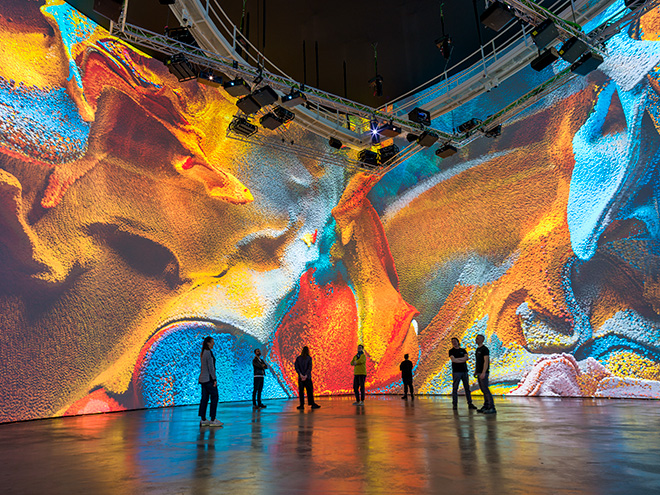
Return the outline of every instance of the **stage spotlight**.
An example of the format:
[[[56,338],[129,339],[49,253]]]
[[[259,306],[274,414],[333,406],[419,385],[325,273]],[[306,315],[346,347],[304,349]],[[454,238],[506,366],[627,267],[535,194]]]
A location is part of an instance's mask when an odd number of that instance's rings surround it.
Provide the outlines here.
[[[558,52],[562,59],[569,63],[572,63],[579,59],[580,56],[585,53],[588,49],[587,44],[582,41],[574,36],[565,42],[562,46]]]
[[[447,158],[452,156],[458,152],[457,148],[449,144],[445,144],[437,149],[435,152],[436,156],[440,157],[441,158]]]
[[[285,124],[291,121],[295,118],[295,114],[289,110],[285,108],[280,106],[276,106],[273,111],[273,112],[277,117],[279,119]]]
[[[540,71],[544,69],[550,65],[559,58],[559,53],[554,47],[550,47],[533,60],[530,65],[532,69],[536,71]]]
[[[164,62],[170,72],[177,77],[180,82],[196,79],[197,75],[190,62],[186,58],[184,54],[179,53],[168,57]]]
[[[281,97],[281,103],[283,106],[291,108],[292,107],[306,102],[306,98],[304,94],[297,90],[292,90],[289,94]]]
[[[332,147],[336,149],[340,149],[343,147],[343,143],[339,140],[333,137],[332,136],[329,140],[329,145]]]
[[[591,52],[587,52],[577,61],[571,65],[571,71],[577,74],[586,75],[598,67],[603,61],[603,57],[595,53]]]
[[[533,29],[531,33],[534,42],[537,46],[539,50],[541,50],[554,41],[559,35],[558,29],[551,20],[547,19]]]
[[[509,7],[509,6],[499,1],[494,1],[489,6],[481,15],[480,18],[481,23],[487,27],[496,31],[500,30],[511,20],[516,16]]]
[[[427,126],[431,126],[431,117],[430,112],[417,107],[412,110],[408,115],[409,120],[413,122],[421,124]]]
[[[202,70],[198,75],[198,82],[212,87],[219,87],[223,81],[221,76],[217,76],[210,70]]]
[[[373,95],[377,97],[381,97],[383,94],[383,77],[380,75],[376,75],[375,77],[369,80],[369,84],[373,91]]]
[[[272,130],[276,129],[282,125],[283,121],[272,112],[270,112],[260,118],[260,123],[262,127]]]
[[[245,81],[241,78],[235,78],[237,79],[226,81],[223,85],[223,87],[227,93],[234,97],[239,97],[249,95],[251,92],[250,88]]]
[[[451,42],[452,44],[451,36],[445,35],[435,40],[435,43],[438,49],[440,49],[442,55],[445,59],[449,59],[451,54],[452,49]]]
[[[278,95],[271,87],[267,85],[252,93],[252,97],[262,106],[267,106],[274,103],[278,100]]]
[[[378,154],[370,150],[362,150],[358,155],[358,160],[364,164],[373,166],[368,168],[372,168],[378,165]]]
[[[479,119],[474,118],[458,126],[458,131],[462,133],[468,132],[481,125],[482,121]]]
[[[489,138],[495,138],[500,136],[501,135],[502,125],[500,124],[485,131],[484,130],[484,135]]]
[[[386,147],[381,148],[378,152],[378,160],[380,164],[384,164],[394,157],[399,153],[399,147],[394,144]]]
[[[179,42],[185,44],[197,47],[199,48],[199,46],[190,30],[186,27],[177,27],[175,28],[166,28],[165,31],[166,36]]]
[[[258,130],[257,126],[247,121],[247,119],[240,117],[235,117],[229,125],[229,130],[241,135],[248,137],[256,134]]]
[[[438,135],[432,132],[428,131],[424,131],[417,139],[417,143],[421,146],[425,147],[429,147],[433,145],[438,139]]]
[[[370,135],[371,141],[373,144],[377,144],[380,142],[379,125],[378,121],[373,119],[370,123]]]
[[[409,132],[406,136],[407,141],[409,142],[413,142],[418,140],[420,136],[410,133]]]
[[[260,110],[261,106],[254,97],[253,95],[248,95],[241,98],[236,102],[236,106],[245,114],[250,115],[256,113]]]
[[[378,127],[378,133],[382,136],[388,138],[392,138],[396,137],[401,134],[402,130],[401,128],[391,123],[388,123]]]

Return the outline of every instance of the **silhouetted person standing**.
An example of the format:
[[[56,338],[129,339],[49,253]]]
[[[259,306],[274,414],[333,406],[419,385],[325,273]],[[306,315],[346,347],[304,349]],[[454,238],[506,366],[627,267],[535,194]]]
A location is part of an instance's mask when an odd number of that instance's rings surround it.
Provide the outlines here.
[[[475,352],[475,358],[476,364],[475,369],[475,373],[477,377],[479,386],[484,396],[484,406],[478,411],[486,414],[491,414],[496,413],[492,395],[489,389],[489,364],[490,366],[489,350],[484,344],[485,337],[482,335],[477,335],[475,340],[478,347]]]
[[[202,395],[199,407],[200,426],[223,426],[222,422],[216,420],[216,415],[218,400],[217,379],[215,365],[215,358],[212,352],[214,344],[214,339],[209,336],[204,339],[202,350],[200,354],[201,368],[198,382],[200,383]],[[210,421],[206,419],[206,413],[209,397],[211,401],[210,408]]]
[[[302,349],[301,354],[296,358],[294,366],[298,376],[299,399],[300,405],[296,408],[303,411],[304,407],[305,391],[307,392],[308,405],[315,409],[322,407],[315,403],[313,392],[312,373],[312,359],[310,355],[308,347],[304,346]]]
[[[254,352],[255,356],[253,360],[254,378],[254,384],[252,398],[254,409],[266,408],[267,406],[263,404],[261,399],[264,382],[265,372],[268,366],[261,357],[260,349],[255,349]]]
[[[473,405],[470,390],[467,362],[469,358],[467,351],[460,347],[460,341],[456,338],[451,338],[452,348],[448,352],[452,365],[452,377],[453,381],[452,398],[453,409],[457,411],[458,405],[458,389],[461,382],[462,382],[469,409],[478,409]]]
[[[400,369],[402,376],[402,380],[404,388],[404,394],[401,399],[407,399],[408,391],[409,391],[412,400],[414,400],[413,381],[413,363],[409,359],[409,355],[405,353],[404,357],[404,361],[402,361],[400,365]]]
[[[357,401],[352,404],[360,406],[364,405],[365,396],[366,372],[366,356],[363,345],[359,344],[357,348],[357,353],[351,361],[351,364],[354,368],[354,393]]]

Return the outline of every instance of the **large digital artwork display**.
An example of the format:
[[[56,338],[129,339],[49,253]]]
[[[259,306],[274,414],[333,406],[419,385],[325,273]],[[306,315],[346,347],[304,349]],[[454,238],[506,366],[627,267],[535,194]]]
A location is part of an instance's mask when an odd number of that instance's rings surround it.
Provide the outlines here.
[[[379,180],[314,160],[230,139],[225,131],[235,111],[234,100],[221,90],[192,81],[179,83],[164,65],[111,36],[61,0],[7,0],[0,7],[0,395],[0,422],[66,415],[194,403],[199,400],[199,354],[204,336],[214,336],[220,400],[246,400],[251,396],[253,348],[260,347],[270,367],[264,390],[265,398],[292,397],[298,393],[293,362],[305,344],[313,354],[315,392],[338,395],[352,391],[351,358],[360,342],[368,354],[367,390],[376,394],[401,391],[399,364],[407,352],[415,364],[415,388],[422,394],[445,394],[451,392],[450,339],[457,336],[473,356],[475,335],[484,334],[492,355],[491,385],[498,394],[638,398],[660,398],[660,194],[657,168],[660,140],[660,13],[656,9],[609,41],[607,62],[586,77],[575,78],[509,122],[497,140],[481,138],[442,162],[430,151],[417,155]],[[499,89],[470,103],[463,112],[494,104],[499,91],[525,86],[535,76],[525,69]],[[290,124],[298,140],[323,150],[327,142]]]

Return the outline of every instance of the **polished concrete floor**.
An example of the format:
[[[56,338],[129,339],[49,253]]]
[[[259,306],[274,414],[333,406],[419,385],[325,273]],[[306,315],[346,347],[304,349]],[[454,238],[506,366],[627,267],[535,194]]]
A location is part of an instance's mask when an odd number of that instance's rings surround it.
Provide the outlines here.
[[[321,410],[296,411],[297,401],[268,401],[266,410],[254,411],[248,403],[220,404],[219,417],[226,425],[222,428],[199,427],[194,406],[55,419],[0,425],[0,493],[53,494],[225,494],[326,494],[390,493],[497,494],[557,494],[561,493],[630,494],[660,493],[660,404],[654,401],[596,400],[530,398],[496,398],[498,415],[486,416],[468,410],[462,401],[457,412],[452,411],[449,397],[419,397],[413,404],[392,396],[371,396],[362,409],[351,405],[352,397],[321,398]]]

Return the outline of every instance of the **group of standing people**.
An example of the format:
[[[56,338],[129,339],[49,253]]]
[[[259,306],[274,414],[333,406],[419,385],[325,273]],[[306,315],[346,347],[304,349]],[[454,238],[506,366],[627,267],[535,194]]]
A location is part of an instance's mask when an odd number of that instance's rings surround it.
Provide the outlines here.
[[[202,397],[199,408],[200,426],[223,426],[216,418],[218,397],[215,361],[212,351],[214,344],[213,338],[209,336],[204,339],[201,355],[201,369],[199,380],[202,390]],[[467,351],[461,347],[458,338],[452,338],[452,348],[448,351],[452,366],[452,404],[455,411],[458,406],[458,388],[462,382],[469,409],[477,409],[472,402],[469,384],[468,365],[469,356]],[[489,378],[490,356],[489,350],[484,344],[485,339],[483,335],[477,335],[476,340],[477,347],[475,353],[475,375],[484,398],[484,405],[478,412],[486,414],[496,413],[492,395],[489,389]],[[312,359],[308,346],[303,346],[300,356],[295,359],[294,367],[298,377],[299,405],[296,409],[303,410],[306,392],[308,404],[313,410],[322,407],[314,401],[312,374]],[[365,348],[360,344],[357,348],[357,352],[350,363],[354,370],[353,387],[356,401],[352,405],[364,406],[367,370]],[[253,362],[254,380],[252,399],[254,409],[266,408],[261,399],[263,389],[265,372],[268,366],[262,358],[260,349],[255,349]],[[403,400],[409,397],[414,401],[413,380],[413,371],[414,365],[406,353],[400,367],[404,389]],[[210,421],[206,417],[206,411],[210,398]]]
[[[460,347],[460,341],[456,338],[451,338],[452,347],[449,351],[449,356],[452,363],[452,406],[455,411],[458,407],[458,388],[462,382],[468,406],[468,409],[477,409],[472,402],[469,384],[468,368],[467,363],[469,356],[467,350]],[[488,348],[484,344],[485,339],[483,335],[477,335],[475,340],[477,345],[475,352],[475,374],[479,387],[483,394],[484,400],[484,404],[482,408],[478,409],[478,412],[486,414],[492,414],[496,413],[492,395],[489,389],[489,379],[490,353]]]

